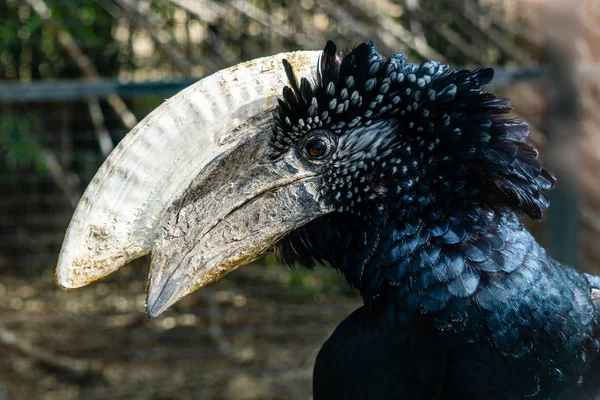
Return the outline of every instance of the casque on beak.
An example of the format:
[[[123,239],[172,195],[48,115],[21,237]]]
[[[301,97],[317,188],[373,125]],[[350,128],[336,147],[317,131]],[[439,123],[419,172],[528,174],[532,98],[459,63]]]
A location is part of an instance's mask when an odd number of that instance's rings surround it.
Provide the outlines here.
[[[106,160],[90,184],[75,211],[64,240],[56,271],[57,285],[67,289],[84,286],[113,272],[134,259],[152,252],[152,260],[147,297],[147,308],[149,316],[157,316],[180,298],[265,254],[277,241],[293,230],[329,211],[315,198],[314,173],[291,155],[269,162],[265,158],[270,130],[271,112],[286,81],[281,61],[286,58],[300,76],[315,76],[320,51],[288,53],[250,61],[219,72],[198,82],[167,101],[136,126]]]

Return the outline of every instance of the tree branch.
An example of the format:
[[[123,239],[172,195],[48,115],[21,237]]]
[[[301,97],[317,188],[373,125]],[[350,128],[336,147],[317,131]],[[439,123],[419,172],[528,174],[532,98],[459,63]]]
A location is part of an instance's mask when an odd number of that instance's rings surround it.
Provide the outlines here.
[[[93,373],[100,373],[102,369],[102,365],[100,361],[90,361],[72,358],[67,356],[55,354],[36,346],[12,332],[1,326],[0,327],[0,344],[16,350],[29,357],[39,362],[54,368],[65,371],[77,376],[84,376]]]
[[[156,46],[163,50],[170,60],[172,65],[183,74],[189,76],[192,74],[192,64],[179,49],[180,46],[168,31],[160,28],[152,21],[161,22],[160,17],[138,3],[137,5],[131,0],[115,0],[124,11],[121,14],[137,27],[147,30]]]
[[[53,18],[50,10],[43,0],[26,0],[27,2],[49,28],[53,30],[57,33],[58,40],[86,77],[95,79],[100,77],[100,75],[90,59],[82,52],[70,33],[58,26]],[[120,97],[115,95],[112,95],[107,98],[107,102],[119,116],[126,127],[132,129],[137,123],[137,119]]]
[[[99,100],[96,98],[88,100],[87,104],[91,119],[94,126],[94,129],[96,136],[102,155],[106,158],[114,148],[114,145],[109,133],[108,129],[106,127],[103,114],[101,109]]]

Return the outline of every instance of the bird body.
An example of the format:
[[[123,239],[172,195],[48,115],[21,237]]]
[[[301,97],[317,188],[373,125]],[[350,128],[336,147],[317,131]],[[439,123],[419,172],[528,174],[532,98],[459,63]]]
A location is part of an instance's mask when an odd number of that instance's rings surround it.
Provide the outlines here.
[[[314,376],[314,399],[324,399],[593,399],[600,395],[600,327],[600,278],[568,268],[549,257],[524,226],[522,218],[540,219],[548,204],[543,192],[552,188],[556,179],[541,166],[536,148],[527,140],[529,125],[506,116],[511,110],[509,102],[483,89],[493,78],[493,69],[454,69],[434,61],[412,65],[401,52],[385,58],[369,41],[343,54],[329,41],[315,64],[313,53],[287,54],[250,62],[206,79],[205,90],[221,90],[231,105],[216,108],[224,121],[214,121],[209,112],[192,101],[182,104],[210,129],[210,155],[199,146],[167,145],[169,169],[156,169],[156,176],[131,168],[142,155],[164,146],[151,142],[173,136],[171,130],[202,131],[183,114],[174,117],[168,102],[107,160],[86,192],[67,234],[57,276],[62,287],[79,286],[107,274],[141,253],[153,252],[147,302],[149,315],[155,317],[182,297],[273,249],[282,262],[310,267],[320,263],[336,268],[361,295],[365,305],[344,320],[324,345],[317,358]],[[173,166],[192,160],[197,176],[181,177]],[[142,206],[121,209],[115,199]],[[282,94],[275,106],[270,103],[279,86]],[[158,179],[170,188],[164,192],[157,189]],[[195,98],[193,89],[178,99]]]
[[[598,392],[597,361],[600,342],[598,300],[586,276],[551,259],[513,214],[489,225],[493,234],[503,234],[504,247],[493,250],[508,255],[520,251],[523,256],[507,261],[514,262],[509,273],[489,275],[470,296],[451,298],[441,310],[427,310],[431,300],[419,301],[409,316],[405,315],[406,302],[390,295],[379,297],[368,307],[364,306],[345,320],[336,330],[322,348],[315,365],[314,384],[315,399],[353,399],[376,398],[429,399],[594,399]],[[478,271],[478,262],[467,262],[467,267]],[[515,243],[525,250],[514,250]]]

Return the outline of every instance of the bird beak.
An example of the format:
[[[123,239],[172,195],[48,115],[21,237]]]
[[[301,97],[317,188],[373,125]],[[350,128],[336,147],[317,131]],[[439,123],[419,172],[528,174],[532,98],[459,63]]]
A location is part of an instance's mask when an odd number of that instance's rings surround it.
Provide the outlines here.
[[[110,274],[129,262],[151,252],[153,256],[148,293],[148,311],[154,317],[182,296],[265,253],[279,238],[323,212],[315,198],[311,173],[288,157],[273,163],[265,163],[266,141],[269,135],[271,113],[287,79],[281,63],[286,58],[300,76],[315,77],[320,51],[287,53],[250,61],[219,72],[198,82],[167,101],[142,121],[125,137],[100,168],[86,190],[75,211],[65,237],[56,269],[56,282],[65,289],[81,287]]]
[[[182,297],[265,254],[278,241],[292,231],[329,211],[327,206],[319,204],[314,186],[315,174],[290,155],[275,162],[264,162],[268,136],[263,132],[258,132],[212,163],[205,172],[198,176],[182,196],[168,208],[156,232],[157,236],[152,251],[152,262],[147,297],[147,312],[152,317],[157,316]]]

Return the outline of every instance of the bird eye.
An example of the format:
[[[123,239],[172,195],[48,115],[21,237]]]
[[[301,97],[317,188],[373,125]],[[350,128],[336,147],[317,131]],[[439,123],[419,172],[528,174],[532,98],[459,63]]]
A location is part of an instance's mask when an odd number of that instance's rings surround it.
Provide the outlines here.
[[[306,143],[305,147],[307,155],[312,158],[321,158],[327,153],[328,147],[327,143],[321,138],[313,138]]]
[[[302,160],[311,164],[318,165],[323,164],[334,152],[337,142],[337,138],[330,131],[323,129],[319,129],[313,131],[299,142],[296,148],[297,154]]]

